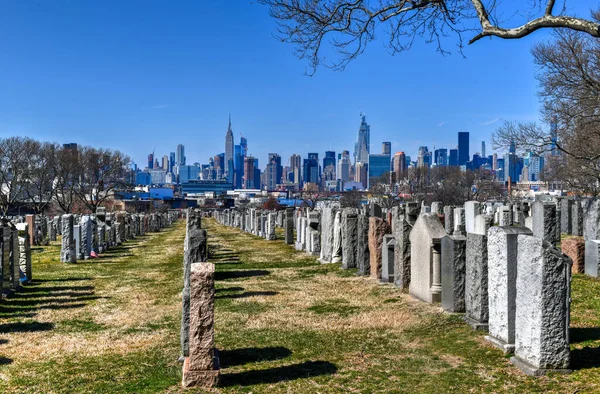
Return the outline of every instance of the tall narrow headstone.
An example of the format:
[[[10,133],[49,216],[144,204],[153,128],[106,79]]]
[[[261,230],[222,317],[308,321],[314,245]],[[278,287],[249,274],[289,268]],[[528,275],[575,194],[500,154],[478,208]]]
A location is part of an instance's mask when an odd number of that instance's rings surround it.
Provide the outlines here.
[[[390,234],[386,234],[383,239],[382,246],[382,265],[381,282],[386,283],[394,283],[394,250],[396,242],[394,235]]]
[[[356,274],[365,276],[370,274],[370,257],[368,237],[369,231],[369,217],[363,214],[358,214],[358,221],[357,252],[356,262],[358,270]]]
[[[67,214],[62,216],[62,239],[61,258],[61,262],[68,263],[76,263],[77,257],[76,255],[74,233],[74,219],[73,215]]]
[[[556,244],[559,240],[557,238],[557,227],[556,204],[552,202],[543,202],[537,201],[533,203],[532,210],[532,223],[533,227],[532,229],[534,236],[538,237],[552,244]]]
[[[517,240],[519,235],[532,235],[531,231],[524,227],[493,227],[488,230],[488,276],[489,334],[485,339],[506,353],[514,353],[515,327],[516,284],[518,257],[518,244]]]
[[[515,355],[510,361],[529,375],[540,375],[550,372],[570,373],[570,345],[569,336],[571,267],[569,259],[548,243],[537,237],[518,235],[518,254],[516,290],[515,339]]]
[[[294,208],[286,208],[285,211],[284,227],[285,229],[285,243],[291,246],[294,242],[294,219],[293,221]]]
[[[182,356],[184,357],[188,356],[190,339],[189,335],[190,319],[190,283],[191,267],[193,263],[206,262],[207,258],[206,231],[201,228],[201,216],[200,212],[194,210],[188,209],[187,213],[186,228],[186,234],[184,242],[183,279],[182,304],[181,340]]]
[[[341,211],[337,210],[335,213],[334,223],[333,230],[332,258],[332,263],[338,263],[342,262],[342,246]]]
[[[358,214],[356,208],[345,208],[342,210],[341,225],[342,249],[342,269],[356,268],[357,241],[358,231],[357,227],[358,223]]]
[[[466,237],[463,235],[448,235],[443,237],[441,242],[442,274],[442,291],[441,298],[442,308],[448,312],[457,313],[465,313],[465,289]]]
[[[389,226],[385,221],[379,217],[369,217],[369,229],[368,238],[370,257],[370,276],[375,279],[381,279],[382,253],[382,246],[384,235],[389,232]]]
[[[214,308],[215,290],[214,286],[215,266],[211,263],[200,262],[191,264],[190,271],[190,300],[189,351],[184,360],[182,382],[182,387],[191,387],[214,388],[218,383],[219,375],[218,364],[218,357],[214,348]]]
[[[392,214],[393,232],[396,241],[394,249],[394,285],[402,289],[408,289],[410,284],[411,254],[410,232],[412,229],[412,224],[406,218],[408,215],[408,207],[393,207]]]

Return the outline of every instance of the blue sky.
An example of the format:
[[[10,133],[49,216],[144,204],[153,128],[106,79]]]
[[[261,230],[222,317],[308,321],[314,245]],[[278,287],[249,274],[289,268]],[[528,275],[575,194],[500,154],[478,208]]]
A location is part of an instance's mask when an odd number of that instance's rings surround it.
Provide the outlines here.
[[[278,152],[286,164],[291,154],[313,152],[352,150],[360,122],[359,112],[364,111],[371,126],[372,153],[380,153],[381,141],[392,141],[392,152],[401,150],[414,157],[419,145],[452,148],[457,144],[457,131],[471,132],[471,154],[480,150],[480,141],[485,140],[491,152],[490,136],[502,119],[537,120],[539,109],[535,68],[529,51],[532,44],[549,36],[544,31],[522,40],[508,41],[484,39],[464,50],[466,57],[438,55],[435,46],[419,42],[410,51],[391,57],[382,40],[372,42],[365,53],[340,73],[322,67],[312,78],[304,75],[307,64],[293,56],[293,47],[272,38],[276,28],[265,7],[242,0],[218,1],[46,1],[6,0],[0,3],[0,136],[21,135],[63,143],[72,142],[122,150],[143,167],[147,154],[155,150],[159,157],[175,150],[177,143],[184,143],[188,161],[206,163],[210,156],[223,152],[228,114],[231,110],[236,144],[241,132],[248,140],[249,150],[264,166],[268,152]],[[580,16],[595,2],[577,1]],[[518,4],[522,1],[508,0],[504,3]],[[452,51],[454,41],[447,44]]]

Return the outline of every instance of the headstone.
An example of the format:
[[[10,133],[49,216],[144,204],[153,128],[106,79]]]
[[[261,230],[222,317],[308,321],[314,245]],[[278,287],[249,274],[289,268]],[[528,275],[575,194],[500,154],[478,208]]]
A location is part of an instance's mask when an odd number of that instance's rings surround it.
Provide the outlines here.
[[[586,274],[593,277],[599,277],[600,253],[600,240],[590,240],[585,242],[585,268],[584,270]]]
[[[572,261],[572,273],[585,273],[585,259],[586,243],[582,237],[569,237],[561,240],[561,248],[563,253],[569,257]]]
[[[61,262],[68,263],[76,263],[77,257],[76,252],[76,248],[74,234],[74,219],[73,215],[68,214],[62,216],[62,239],[61,258]]]
[[[488,319],[489,315],[488,302],[488,264],[487,241],[487,232],[492,223],[493,219],[490,215],[478,215],[475,219],[473,228],[475,232],[467,233],[466,250],[465,302],[465,321],[475,329],[486,331],[488,328]]]
[[[556,203],[551,202],[543,202],[537,201],[533,203],[532,209],[533,227],[532,229],[534,236],[538,237],[550,243],[555,244],[559,241],[556,237],[557,233]]]
[[[409,292],[412,296],[429,303],[441,302],[441,240],[446,234],[443,226],[437,214],[429,213],[421,213],[414,226],[410,234],[411,250],[411,266]]]
[[[26,215],[25,217],[25,221],[28,226],[29,236],[31,244],[31,245],[35,246],[39,244],[37,243],[36,242],[36,224],[35,226],[36,219],[35,215]]]
[[[21,281],[26,283],[32,280],[32,268],[31,253],[29,236],[29,232],[26,223],[21,223],[16,225],[17,229],[19,233],[19,265],[21,270],[25,275],[25,281]]]
[[[432,202],[431,205],[431,212],[436,214],[440,215],[444,214],[444,207],[442,202]]]
[[[321,222],[321,250],[319,262],[324,263],[332,263],[333,245],[334,227],[335,215],[335,211],[331,207],[326,207],[322,209]]]
[[[90,217],[88,216],[83,216],[80,223],[81,237],[81,251],[84,259],[89,259],[92,251],[92,231]]]
[[[383,238],[382,249],[382,266],[381,281],[385,283],[394,283],[394,250],[396,242],[394,235],[390,234],[386,234]]]
[[[408,290],[410,283],[411,255],[410,230],[412,230],[412,226],[406,218],[408,214],[404,207],[393,207],[392,214],[393,232],[396,241],[394,249],[394,285],[400,288]]]
[[[81,229],[80,225],[74,225],[73,228],[73,235],[75,243],[75,252],[78,260],[82,260],[84,258],[83,254],[83,250],[81,238],[82,237],[81,233]]]
[[[183,277],[182,306],[182,317],[180,338],[181,340],[182,356],[185,357],[189,355],[190,311],[190,283],[191,267],[193,263],[207,262],[207,241],[206,230],[201,228],[201,216],[200,212],[188,208],[186,223],[186,234],[184,242]]]
[[[502,207],[500,211],[499,212],[499,218],[498,222],[501,227],[507,226],[511,226],[513,224],[512,219],[513,214],[512,213],[509,209],[508,207]]]
[[[13,224],[11,227],[11,282],[11,286],[13,290],[17,291],[21,289],[20,278],[20,257],[19,236],[17,228]]]
[[[454,211],[455,207],[453,206],[444,206],[443,215],[444,213],[444,224],[445,230],[448,235],[452,235],[454,231]]]
[[[467,233],[472,233],[476,230],[474,229],[475,223],[475,217],[481,213],[481,204],[476,201],[467,201],[465,204],[465,225]]]
[[[573,205],[574,201],[570,198],[563,198],[560,200],[561,210],[560,225],[561,229],[561,233],[566,234],[572,234],[572,215]]]
[[[276,234],[275,230],[276,224],[276,213],[270,212],[272,213],[268,213],[267,229],[266,238],[268,240],[276,240]]]
[[[457,313],[465,313],[465,291],[466,237],[463,235],[448,235],[443,237],[441,242],[442,274],[442,291],[441,298],[442,308],[448,312]]]
[[[516,290],[515,339],[515,355],[510,361],[529,375],[540,375],[550,372],[569,372],[570,360],[569,326],[570,310],[570,289],[571,273],[570,260],[551,245],[536,237],[522,235],[518,236],[518,254]]]
[[[284,222],[285,234],[285,243],[291,246],[294,242],[294,219],[293,221],[294,208],[286,208],[285,211],[285,218]]]
[[[358,228],[357,230],[358,220],[358,214],[356,208],[345,208],[342,210],[341,225],[342,249],[342,269],[356,268],[357,242]]]
[[[600,200],[596,199],[587,199],[583,201],[583,209],[584,213],[583,224],[583,236],[586,241],[595,240],[600,240]]]
[[[583,236],[583,211],[581,201],[573,201],[571,212],[571,235],[578,236]]]
[[[389,226],[384,220],[379,217],[369,217],[369,227],[368,240],[370,256],[370,276],[375,279],[381,279],[382,259],[382,246],[384,235],[389,233]]]
[[[332,258],[332,263],[338,263],[342,262],[342,244],[341,221],[341,213],[338,209],[335,214],[333,230]]]
[[[370,217],[384,218],[383,217],[383,215],[381,206],[378,204],[371,204],[370,207]]]
[[[466,234],[465,213],[465,209],[460,207],[454,209],[454,230],[452,234],[453,235],[462,236],[460,235],[465,236]]]
[[[523,227],[507,227],[493,227],[488,230],[488,278],[489,334],[485,339],[506,353],[514,353],[515,327],[516,282],[518,258],[518,245],[517,240],[519,235],[532,235],[531,230]]]
[[[2,245],[1,277],[0,281],[2,285],[2,295],[5,296],[12,294],[10,278],[11,274],[10,273],[11,233],[10,225],[9,225],[8,221],[2,220],[2,237],[1,239]]]
[[[370,268],[369,236],[369,217],[363,214],[358,214],[357,239],[357,258],[356,256],[357,274],[360,275],[369,275],[371,271]]]
[[[190,268],[190,310],[189,333],[189,354],[184,359],[182,382],[182,387],[201,387],[207,389],[216,387],[219,378],[218,357],[214,348],[214,310],[215,290],[214,285],[215,267],[213,263],[198,262],[192,264]]]

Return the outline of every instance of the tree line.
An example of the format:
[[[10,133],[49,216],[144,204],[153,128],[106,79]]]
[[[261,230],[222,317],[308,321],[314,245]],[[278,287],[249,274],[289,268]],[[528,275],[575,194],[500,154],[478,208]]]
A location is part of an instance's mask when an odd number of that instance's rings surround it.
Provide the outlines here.
[[[109,198],[115,188],[128,185],[127,175],[129,170],[130,158],[120,151],[84,146],[71,147],[52,142],[39,141],[28,137],[10,137],[0,139],[0,211],[5,215],[18,206],[26,206],[41,214],[53,204],[67,214],[79,210],[87,210],[93,212]]]

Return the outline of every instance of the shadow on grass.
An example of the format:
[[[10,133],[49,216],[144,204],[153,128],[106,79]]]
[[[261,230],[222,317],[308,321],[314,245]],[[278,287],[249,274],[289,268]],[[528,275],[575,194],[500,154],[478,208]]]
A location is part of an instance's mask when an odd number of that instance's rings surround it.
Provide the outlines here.
[[[575,349],[571,350],[572,368],[575,370],[592,368],[596,368],[600,367],[600,347],[585,347],[581,349]]]
[[[13,363],[13,360],[5,357],[0,356],[0,365],[7,365]]]
[[[324,361],[307,361],[298,364],[262,370],[247,371],[238,373],[226,374],[221,375],[221,386],[225,387],[234,386],[249,386],[259,384],[268,384],[313,377],[318,376],[336,374],[337,368],[334,364]]]
[[[587,327],[583,328],[577,327],[571,327],[570,330],[570,343],[578,343],[585,342],[591,340],[600,340],[600,327]]]
[[[218,295],[215,297],[218,299],[237,299],[250,297],[257,296],[271,296],[279,294],[278,292],[272,291],[249,291],[242,293],[238,294],[234,294]]]
[[[269,275],[271,271],[265,270],[231,270],[229,271],[221,271],[215,272],[215,280],[219,281],[220,280],[234,279],[241,278],[245,278],[263,276]]]
[[[48,286],[40,287],[42,286],[30,287],[24,287],[23,291],[18,294],[42,293],[56,293],[64,291],[93,291],[95,288],[95,286],[87,285],[89,286]]]
[[[28,321],[26,322],[14,322],[10,323],[0,324],[0,332],[4,333],[13,332],[31,332],[48,331],[54,329],[54,324],[52,323],[33,321]]]
[[[244,289],[243,287],[236,286],[232,287],[217,288],[215,293],[226,292],[232,292],[243,291]]]
[[[63,282],[82,281],[92,280],[94,278],[90,277],[66,277],[68,278],[47,279],[34,279],[27,285],[30,286],[36,286],[43,283]]]
[[[249,363],[283,359],[289,357],[292,353],[290,350],[284,347],[267,347],[265,348],[246,348],[231,350],[219,350],[219,361],[221,368],[225,368],[233,366],[242,365]]]

